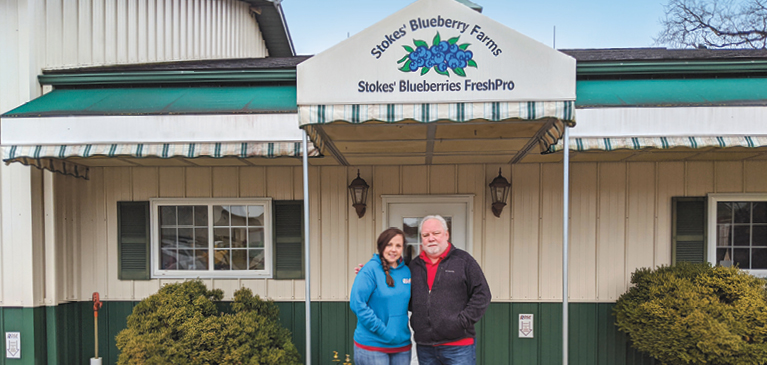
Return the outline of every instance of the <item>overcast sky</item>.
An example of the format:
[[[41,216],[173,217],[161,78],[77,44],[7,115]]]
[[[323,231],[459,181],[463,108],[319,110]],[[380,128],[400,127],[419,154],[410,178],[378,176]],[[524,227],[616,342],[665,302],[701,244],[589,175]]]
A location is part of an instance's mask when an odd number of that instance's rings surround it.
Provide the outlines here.
[[[653,46],[653,39],[660,30],[659,20],[663,15],[664,0],[539,0],[535,1],[509,0],[473,0],[484,8],[483,14],[503,24],[547,45],[552,46],[554,39],[554,29],[556,25],[556,48],[612,48]],[[283,0],[282,4],[297,54],[303,55],[316,54],[359,32],[412,3],[415,0]]]

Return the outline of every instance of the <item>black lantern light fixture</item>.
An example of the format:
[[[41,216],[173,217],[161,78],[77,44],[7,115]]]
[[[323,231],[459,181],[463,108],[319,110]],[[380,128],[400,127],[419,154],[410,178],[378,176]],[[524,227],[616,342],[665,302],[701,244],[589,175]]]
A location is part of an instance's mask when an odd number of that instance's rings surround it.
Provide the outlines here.
[[[355,209],[357,213],[359,218],[363,217],[366,211],[366,200],[369,187],[365,180],[360,177],[359,169],[357,176],[351,183],[348,187],[352,200],[352,204]]]
[[[499,167],[499,174],[489,185],[491,194],[492,202],[492,206],[491,210],[496,217],[500,217],[503,209],[506,205],[508,195],[511,185],[501,174],[501,170]]]

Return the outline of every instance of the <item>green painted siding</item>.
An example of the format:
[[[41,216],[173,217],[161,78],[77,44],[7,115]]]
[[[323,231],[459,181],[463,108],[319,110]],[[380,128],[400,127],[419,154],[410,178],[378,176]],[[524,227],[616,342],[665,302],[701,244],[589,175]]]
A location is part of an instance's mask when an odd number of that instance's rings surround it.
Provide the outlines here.
[[[491,303],[485,316],[477,325],[477,350],[478,364],[548,365],[561,363],[562,346],[561,325],[562,312],[560,303]],[[52,307],[34,308],[0,308],[0,331],[22,331],[22,360],[0,359],[0,365],[30,364],[86,364],[94,352],[92,303],[88,302],[75,302]],[[569,363],[574,364],[617,365],[655,365],[653,360],[629,347],[626,338],[615,326],[611,303],[572,303],[569,314]],[[350,310],[347,302],[314,302],[312,306],[312,364],[332,365],[333,351],[338,351],[340,358],[353,353],[353,333],[356,326],[356,317]],[[114,338],[127,324],[127,317],[137,302],[105,302],[99,314],[99,354],[104,360],[104,364],[115,364],[119,355]],[[305,306],[303,302],[276,302],[280,310],[280,320],[293,334],[293,341],[301,354],[305,354]],[[523,339],[518,336],[518,314],[531,314],[535,316],[534,339]],[[220,308],[226,310],[226,304]]]
[[[561,364],[562,344],[561,326],[562,306],[558,303],[491,303],[484,318],[477,325],[477,352],[478,364],[496,365],[501,364],[527,365],[532,364]],[[615,328],[612,312],[613,303],[572,303],[569,309],[569,363],[574,364],[615,365],[654,365],[653,360],[629,347],[625,336]],[[313,364],[332,365],[332,351],[338,351],[340,355],[353,352],[353,333],[357,321],[345,302],[312,303]],[[294,342],[301,353],[305,353],[304,303],[279,303],[282,323],[294,333]],[[535,314],[535,337],[531,339],[518,338],[518,318],[519,314]]]
[[[3,350],[5,353],[5,341],[4,343],[5,332],[20,332],[21,336],[21,359],[6,359],[4,352],[0,358],[0,365],[18,365],[24,364],[34,365],[47,363],[47,358],[45,308],[42,307],[38,308],[0,308],[0,332],[3,336]]]
[[[577,108],[603,107],[639,106],[652,107],[686,105],[761,105],[767,97],[767,78],[736,78],[731,79],[666,79],[644,80],[585,80],[577,81],[576,88],[577,98],[575,103]]]
[[[47,365],[86,364],[95,352],[92,302],[75,302],[44,308],[46,315],[46,340],[48,352]],[[99,313],[99,355],[103,360],[104,364],[115,364],[119,355],[115,340],[117,333],[127,326],[127,316],[132,312],[133,306],[138,302],[105,302]]]

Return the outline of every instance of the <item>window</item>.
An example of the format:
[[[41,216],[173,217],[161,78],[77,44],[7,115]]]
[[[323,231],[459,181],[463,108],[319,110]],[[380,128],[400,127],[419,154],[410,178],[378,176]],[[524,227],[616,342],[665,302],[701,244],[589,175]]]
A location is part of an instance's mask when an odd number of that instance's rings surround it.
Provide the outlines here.
[[[729,266],[735,265],[757,276],[767,276],[767,195],[741,194],[711,194],[708,198],[708,261],[715,265]]]
[[[179,199],[159,199],[151,201],[152,247],[152,265],[154,277],[270,277],[272,273],[272,224],[271,199],[241,199],[225,200],[203,199],[199,200]]]

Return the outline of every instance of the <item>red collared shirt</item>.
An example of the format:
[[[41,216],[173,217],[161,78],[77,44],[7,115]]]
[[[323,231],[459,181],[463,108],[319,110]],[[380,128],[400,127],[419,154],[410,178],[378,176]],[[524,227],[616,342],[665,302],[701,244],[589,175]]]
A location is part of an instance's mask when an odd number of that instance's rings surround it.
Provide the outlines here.
[[[425,251],[421,251],[420,256],[425,263],[427,271],[427,283],[430,291],[431,291],[434,283],[437,272],[438,267],[442,260],[447,256],[452,246],[450,243],[447,248],[438,258],[436,262],[432,262],[432,260],[426,255]],[[447,343],[442,344],[436,346],[466,346],[474,344],[474,338],[469,337],[459,340]]]

